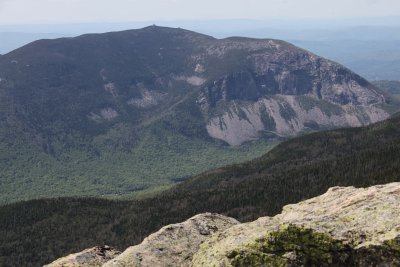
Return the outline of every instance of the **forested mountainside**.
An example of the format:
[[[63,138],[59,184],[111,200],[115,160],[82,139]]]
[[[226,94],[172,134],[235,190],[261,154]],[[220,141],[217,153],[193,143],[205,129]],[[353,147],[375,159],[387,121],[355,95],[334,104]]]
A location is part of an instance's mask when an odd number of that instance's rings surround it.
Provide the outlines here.
[[[186,30],[153,26],[142,29],[101,34],[89,34],[78,37],[36,41],[0,57],[0,204],[43,197],[88,196],[128,197],[143,191],[157,190],[160,186],[166,187],[208,169],[243,161],[262,155],[276,141],[312,131],[349,126],[362,126],[387,118],[396,108],[377,88],[358,75],[338,64],[279,40],[239,38],[218,39]]]
[[[71,253],[102,244],[113,246],[122,251],[127,247],[141,242],[144,237],[165,225],[182,221],[200,212],[215,212],[236,218],[242,222],[250,221],[262,216],[279,214],[284,205],[297,202],[323,193],[331,186],[365,186],[400,181],[400,116],[395,116],[391,119],[366,127],[341,129],[310,134],[281,143],[262,157],[245,163],[228,166],[204,173],[155,196],[140,200],[128,201],[114,201],[90,198],[63,198],[36,200],[5,205],[0,208],[0,266],[39,266]]]

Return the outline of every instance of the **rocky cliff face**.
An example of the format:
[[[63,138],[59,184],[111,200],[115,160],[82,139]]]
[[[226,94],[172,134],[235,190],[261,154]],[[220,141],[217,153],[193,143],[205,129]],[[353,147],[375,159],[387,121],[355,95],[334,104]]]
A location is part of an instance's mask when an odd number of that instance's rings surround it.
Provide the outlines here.
[[[208,53],[225,61],[235,52],[240,51],[246,54],[233,64],[233,71],[216,78],[212,82],[205,85],[198,98],[198,103],[203,111],[208,113],[207,131],[211,137],[224,140],[231,145],[239,145],[243,142],[259,138],[261,133],[265,132],[281,136],[292,136],[303,132],[327,128],[350,126],[360,126],[385,119],[389,115],[381,106],[385,101],[384,97],[370,84],[364,79],[338,64],[320,57],[281,41],[273,40],[255,40],[240,38],[219,41],[212,49],[207,49]],[[240,64],[246,68],[235,67],[235,63]]]
[[[184,223],[166,227],[144,240],[142,244],[129,248],[119,256],[103,265],[99,263],[73,266],[226,266],[400,266],[400,182],[363,189],[337,187],[331,188],[326,194],[302,202],[284,207],[282,213],[274,217],[263,217],[251,223],[239,224],[233,219],[217,215],[205,214],[196,216]]]
[[[287,137],[293,136],[305,132],[347,126],[352,127],[361,126],[387,118],[388,114],[386,111],[373,105],[342,105],[319,99],[313,96],[275,95],[264,97],[253,103],[246,103],[238,104],[233,101],[227,112],[220,115],[210,118],[206,127],[209,134],[214,138],[221,139],[234,146],[250,140],[255,140],[264,134]]]

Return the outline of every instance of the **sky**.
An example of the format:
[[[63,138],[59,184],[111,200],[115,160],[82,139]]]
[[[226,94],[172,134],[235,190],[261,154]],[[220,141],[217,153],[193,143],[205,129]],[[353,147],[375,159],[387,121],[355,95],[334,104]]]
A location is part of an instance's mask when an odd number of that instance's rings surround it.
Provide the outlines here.
[[[0,0],[0,25],[21,24],[66,23],[79,23],[137,21],[199,20],[222,19],[318,19],[325,18],[329,19],[365,17],[400,16],[400,0]]]

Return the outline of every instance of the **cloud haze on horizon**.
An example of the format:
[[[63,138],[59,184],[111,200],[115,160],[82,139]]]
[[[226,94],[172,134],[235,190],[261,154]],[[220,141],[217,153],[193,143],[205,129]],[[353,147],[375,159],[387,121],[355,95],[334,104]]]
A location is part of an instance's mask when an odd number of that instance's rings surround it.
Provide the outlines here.
[[[313,19],[327,18],[396,16],[400,16],[400,0],[337,0],[333,1],[315,0],[204,0],[200,1],[188,0],[80,0],[0,0],[0,24],[58,23],[103,22],[140,21],[181,20],[235,19],[302,19],[306,18]]]

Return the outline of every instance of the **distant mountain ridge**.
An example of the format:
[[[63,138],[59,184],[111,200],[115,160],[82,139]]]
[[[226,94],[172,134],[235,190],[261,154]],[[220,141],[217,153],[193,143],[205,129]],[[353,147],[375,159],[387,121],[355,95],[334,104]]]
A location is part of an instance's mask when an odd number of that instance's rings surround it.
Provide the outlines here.
[[[391,112],[384,96],[366,80],[342,66],[279,40],[262,40],[236,37],[219,39],[181,29],[151,26],[139,30],[85,35],[79,37],[37,41],[0,57],[0,111],[1,165],[4,169],[2,180],[3,201],[14,201],[17,195],[23,199],[28,198],[76,195],[122,195],[171,183],[170,179],[182,177],[204,171],[205,167],[193,168],[193,162],[209,167],[236,162],[228,157],[236,152],[243,160],[258,155],[250,144],[248,151],[229,150],[226,145],[239,146],[254,141],[286,138],[312,131],[349,126],[362,126],[385,119]],[[226,155],[222,163],[216,163],[208,154],[218,158],[220,154]],[[181,163],[183,158],[194,161]]]

